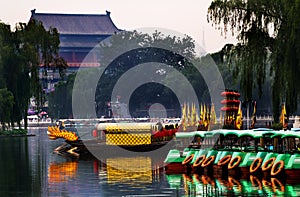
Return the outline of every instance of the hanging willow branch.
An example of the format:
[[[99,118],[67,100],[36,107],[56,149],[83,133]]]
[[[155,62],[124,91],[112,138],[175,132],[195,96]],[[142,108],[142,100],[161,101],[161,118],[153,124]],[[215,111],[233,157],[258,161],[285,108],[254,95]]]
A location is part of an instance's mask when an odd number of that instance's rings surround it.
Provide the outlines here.
[[[234,68],[234,72],[235,76],[239,75],[241,79],[241,89],[246,98],[251,98],[253,89],[257,87],[262,95],[262,86],[268,73],[271,73],[273,80],[272,92],[274,117],[277,119],[280,105],[282,101],[286,102],[288,112],[294,112],[297,108],[297,101],[300,91],[299,83],[300,65],[299,57],[300,51],[300,30],[299,26],[300,22],[300,2],[297,0],[285,1],[287,0],[276,0],[272,1],[264,0],[214,0],[211,4],[208,10],[208,20],[226,36],[229,31],[238,38],[239,42],[236,46],[231,47],[227,54],[229,62]],[[270,63],[270,72],[267,69]]]

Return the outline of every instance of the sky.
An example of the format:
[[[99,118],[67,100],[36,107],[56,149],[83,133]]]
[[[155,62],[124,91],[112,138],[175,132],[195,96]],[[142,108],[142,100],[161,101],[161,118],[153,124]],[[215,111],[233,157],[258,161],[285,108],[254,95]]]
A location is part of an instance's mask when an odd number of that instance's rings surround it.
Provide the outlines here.
[[[31,10],[36,8],[36,13],[61,13],[72,14],[76,13],[85,14],[106,14],[106,10],[111,12],[111,17],[116,26],[120,29],[129,30],[144,28],[152,28],[154,27],[165,28],[176,31],[191,36],[206,52],[211,53],[219,51],[227,43],[236,43],[236,39],[231,36],[229,32],[226,39],[221,34],[221,32],[207,22],[207,10],[212,0],[83,0],[11,0],[0,0],[0,21],[4,23],[9,24],[14,28],[16,23],[21,22],[27,23],[31,15]]]

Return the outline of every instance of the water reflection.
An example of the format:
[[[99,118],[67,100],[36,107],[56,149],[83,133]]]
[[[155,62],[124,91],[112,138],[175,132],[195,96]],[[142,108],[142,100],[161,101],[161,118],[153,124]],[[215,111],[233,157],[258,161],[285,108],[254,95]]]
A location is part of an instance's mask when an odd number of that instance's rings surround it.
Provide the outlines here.
[[[33,137],[0,137],[0,196],[98,196],[106,196],[147,195],[151,194],[155,196],[165,194],[168,196],[174,196],[167,183],[164,179],[164,173],[162,168],[157,168],[158,164],[154,161],[147,157],[134,157],[128,158],[124,157],[118,158],[109,158],[104,163],[97,160],[75,160],[65,158],[53,153],[54,149],[65,142],[62,140],[49,141],[45,128],[38,129],[31,130],[29,132],[37,135]]]
[[[53,162],[49,164],[48,171],[48,184],[57,183],[65,182],[72,178],[75,178],[77,173],[78,166],[78,162],[76,161],[68,161],[70,162],[59,163]]]
[[[300,179],[298,184],[290,184],[284,183],[284,181],[276,178],[262,179],[252,175],[251,174],[248,180],[241,179],[241,180],[236,179],[235,177],[229,176],[225,178],[213,178],[206,175],[192,174],[194,175],[180,174],[172,174],[167,176],[167,180],[171,188],[181,191],[181,185],[183,185],[184,195],[187,196],[300,196]]]
[[[118,158],[110,158],[106,159],[106,163],[107,167],[106,169],[107,173],[107,179],[108,183],[123,183],[127,184],[138,183],[152,183],[152,173],[151,158],[149,157],[139,157],[131,158],[122,157]]]
[[[101,185],[106,186],[104,192],[112,194],[119,196],[130,195],[152,195],[156,196],[161,195],[160,191],[168,189],[167,181],[163,180],[164,173],[163,169],[155,165],[150,157],[118,157],[114,158],[107,158],[105,162],[98,162],[98,172],[99,178]],[[173,197],[173,191],[166,191],[168,197],[170,192]],[[118,193],[115,192],[118,191]]]
[[[76,196],[150,196],[268,196],[300,196],[300,180],[295,182],[273,178],[264,179],[250,175],[247,179],[242,179],[231,176],[223,178],[214,178],[206,175],[196,174],[189,175],[185,174],[180,174],[166,175],[163,168],[159,168],[160,164],[148,157],[124,157],[108,158],[103,162],[96,160],[76,160],[66,159],[52,152],[55,148],[64,143],[64,141],[49,141],[48,137],[46,133],[46,129],[37,129],[30,132],[37,135],[33,137],[24,137],[14,138],[0,137],[0,196]]]
[[[44,139],[42,135],[38,134],[38,135],[31,137],[0,137],[0,196],[35,196],[33,195],[41,196],[45,196],[46,186],[46,180],[44,175],[46,164],[46,154],[39,154],[47,149],[47,143],[43,143]],[[32,143],[34,141],[38,141],[42,143]]]

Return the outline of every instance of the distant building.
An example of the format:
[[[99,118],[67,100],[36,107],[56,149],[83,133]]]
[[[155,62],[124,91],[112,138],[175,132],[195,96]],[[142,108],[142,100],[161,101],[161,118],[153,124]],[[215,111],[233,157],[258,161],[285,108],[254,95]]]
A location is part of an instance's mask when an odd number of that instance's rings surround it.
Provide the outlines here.
[[[50,27],[56,27],[60,35],[60,48],[59,50],[60,56],[64,58],[67,62],[69,67],[67,70],[67,75],[77,70],[80,66],[87,67],[95,67],[100,66],[99,60],[97,60],[96,56],[92,55],[90,59],[86,60],[85,57],[98,43],[112,35],[120,31],[113,22],[110,16],[110,12],[106,10],[106,14],[70,14],[48,13],[36,13],[35,9],[31,11],[31,18],[42,22],[47,31]],[[59,78],[58,73],[53,73],[50,72],[47,77],[47,84],[45,84],[45,88],[47,92],[53,90],[55,84]],[[84,59],[85,59],[84,64],[80,65]]]

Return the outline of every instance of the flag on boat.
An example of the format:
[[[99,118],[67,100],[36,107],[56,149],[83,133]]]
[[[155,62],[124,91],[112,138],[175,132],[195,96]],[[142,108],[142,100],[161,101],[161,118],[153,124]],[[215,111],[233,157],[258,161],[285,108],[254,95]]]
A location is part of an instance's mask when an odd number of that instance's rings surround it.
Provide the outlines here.
[[[204,123],[203,122],[204,117],[203,112],[203,105],[201,102],[200,111],[200,124]]]
[[[241,102],[240,102],[237,115],[236,118],[235,125],[237,129],[242,129],[242,122],[243,124],[242,115]]]
[[[215,123],[216,125],[217,121],[215,109],[214,104],[212,104],[211,107],[211,111],[210,124],[214,125]]]
[[[197,124],[197,116],[196,107],[195,103],[192,103],[191,110],[191,126],[196,126]]]
[[[191,115],[190,108],[189,104],[185,107],[187,107],[187,126],[191,126]]]
[[[182,107],[182,111],[181,124],[184,132],[186,129],[187,123],[186,125],[187,120],[186,103],[184,103]]]
[[[287,116],[286,111],[285,102],[284,104],[283,102],[282,107],[280,118],[280,122],[282,125],[285,130],[288,126]]]
[[[200,119],[199,115],[196,110],[196,106],[195,105],[196,117],[196,126],[198,126]]]
[[[207,127],[209,123],[208,116],[208,109],[204,103],[203,110],[203,124],[204,128],[208,128]]]
[[[254,128],[256,121],[256,101],[254,101],[254,105],[252,119],[251,125],[251,129],[255,129]]]
[[[220,117],[219,118],[220,122],[219,120],[220,124],[224,124],[223,118],[222,115],[222,111],[220,109]]]

